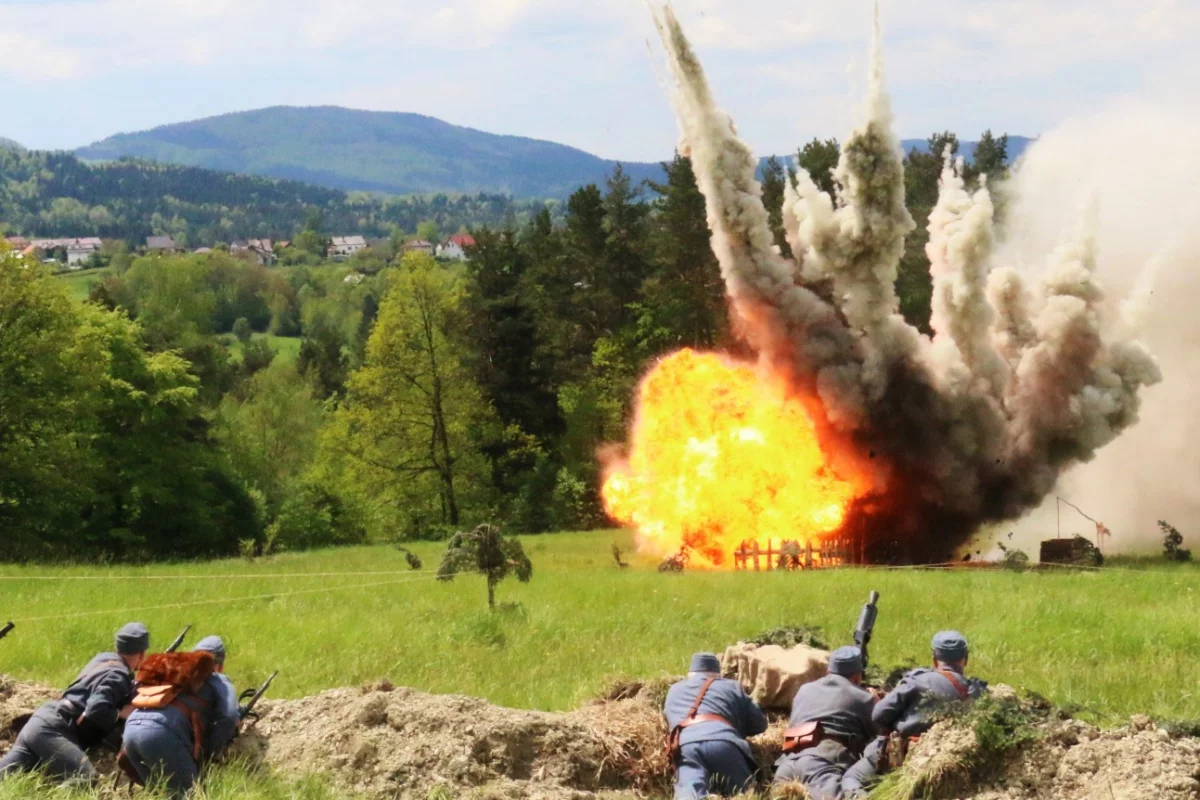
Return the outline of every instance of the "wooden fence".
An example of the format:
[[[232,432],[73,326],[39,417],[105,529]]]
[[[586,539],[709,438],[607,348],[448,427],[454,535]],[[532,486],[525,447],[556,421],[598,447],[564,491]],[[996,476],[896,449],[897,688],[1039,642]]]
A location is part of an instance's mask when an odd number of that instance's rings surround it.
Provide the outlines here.
[[[758,541],[744,540],[733,553],[736,570],[770,571],[779,570],[789,571],[819,569],[861,562],[861,552],[857,543],[849,539],[831,539],[814,542],[810,540],[802,544],[796,540],[783,540],[776,545],[772,540],[768,540],[764,548]]]

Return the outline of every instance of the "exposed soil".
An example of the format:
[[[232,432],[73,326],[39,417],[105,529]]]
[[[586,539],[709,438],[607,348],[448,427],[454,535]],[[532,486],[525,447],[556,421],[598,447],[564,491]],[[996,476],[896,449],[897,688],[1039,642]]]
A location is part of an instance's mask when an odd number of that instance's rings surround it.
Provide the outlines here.
[[[568,713],[548,713],[496,707],[476,698],[429,694],[385,684],[353,689],[337,689],[303,699],[263,703],[264,719],[236,744],[241,754],[260,759],[285,775],[323,774],[336,786],[373,798],[427,798],[433,796],[452,798],[551,800],[592,800],[632,792],[653,796],[669,790],[662,744],[665,731],[659,710],[663,686],[627,684],[609,698]],[[1058,714],[1039,721],[1025,742],[999,752],[984,752],[969,722],[941,722],[915,745],[906,764],[891,781],[898,784],[890,797],[959,798],[963,800],[1200,800],[1200,739],[1171,736],[1145,718],[1135,718],[1126,727],[1105,731]],[[9,721],[57,694],[53,690],[0,677],[0,748],[10,745]],[[777,758],[785,722],[779,721],[753,744],[762,764]]]

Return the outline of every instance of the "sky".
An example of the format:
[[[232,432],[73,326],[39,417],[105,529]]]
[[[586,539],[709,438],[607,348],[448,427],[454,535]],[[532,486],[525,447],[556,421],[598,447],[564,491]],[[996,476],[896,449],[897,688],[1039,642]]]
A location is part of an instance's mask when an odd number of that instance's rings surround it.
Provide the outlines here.
[[[273,105],[330,105],[425,114],[482,130],[558,141],[613,159],[648,161],[669,158],[678,134],[662,84],[664,71],[645,0],[0,0],[0,135],[39,149],[75,148],[115,133]],[[910,139],[948,128],[971,140],[984,129],[1033,136],[1126,97],[1200,86],[1200,0],[882,0],[887,72],[900,135]],[[842,137],[855,121],[855,101],[863,87],[871,13],[870,0],[677,0],[674,5],[705,64],[717,95],[757,153],[785,153],[815,136]]]

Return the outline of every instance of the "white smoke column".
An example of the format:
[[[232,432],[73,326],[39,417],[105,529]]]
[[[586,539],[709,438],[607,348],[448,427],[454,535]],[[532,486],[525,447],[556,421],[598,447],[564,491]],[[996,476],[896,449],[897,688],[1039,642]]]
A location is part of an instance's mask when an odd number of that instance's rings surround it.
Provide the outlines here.
[[[840,397],[836,415],[850,423],[860,415],[861,402],[856,402],[858,364],[855,344],[832,308],[811,291],[794,283],[794,265],[775,252],[768,215],[761,198],[761,186],[756,179],[757,160],[738,138],[731,118],[715,104],[703,71],[670,6],[656,13],[656,21],[674,81],[672,97],[681,128],[681,151],[690,157],[697,182],[705,197],[712,242],[742,334],[778,370],[820,393],[823,383],[835,384]]]
[[[899,141],[892,129],[893,115],[884,84],[881,25],[876,5],[870,58],[868,92],[862,121],[850,134],[842,147],[834,178],[840,188],[837,207],[830,217],[831,197],[818,191],[810,176],[799,176],[796,191],[787,193],[785,218],[788,240],[802,268],[801,277],[807,281],[830,279],[832,296],[853,332],[865,334],[864,388],[876,403],[886,391],[887,373],[897,360],[916,355],[921,345],[918,333],[899,315],[895,283],[906,236],[915,226],[904,203],[903,156]]]
[[[980,390],[999,400],[1009,380],[1009,369],[993,345],[991,328],[996,314],[987,297],[989,260],[993,242],[993,204],[985,182],[973,195],[966,191],[961,160],[956,164],[947,148],[937,204],[930,214],[928,229],[930,237],[925,250],[930,261],[933,286],[931,326],[935,332],[933,357],[944,372],[960,363],[974,378],[987,383]]]
[[[1068,121],[1042,137],[1024,157],[1008,187],[1007,236],[1000,242],[1000,257],[1009,264],[1032,264],[1069,223],[1073,211],[1091,195],[1099,200],[1095,271],[1115,295],[1125,295],[1120,323],[1124,334],[1140,336],[1162,366],[1163,382],[1145,392],[1140,422],[1099,452],[1093,461],[1073,468],[1064,475],[1056,491],[1107,525],[1114,535],[1104,546],[1115,551],[1159,550],[1162,542],[1155,522],[1164,518],[1180,528],[1193,550],[1200,547],[1200,379],[1200,317],[1194,308],[1200,295],[1200,155],[1200,114],[1188,94],[1175,98],[1125,100],[1104,110]],[[1046,508],[1017,527],[1016,540],[1035,553],[1038,541],[1055,534],[1056,515],[1052,496]],[[1064,535],[1095,533],[1091,523],[1064,507],[1062,522]]]

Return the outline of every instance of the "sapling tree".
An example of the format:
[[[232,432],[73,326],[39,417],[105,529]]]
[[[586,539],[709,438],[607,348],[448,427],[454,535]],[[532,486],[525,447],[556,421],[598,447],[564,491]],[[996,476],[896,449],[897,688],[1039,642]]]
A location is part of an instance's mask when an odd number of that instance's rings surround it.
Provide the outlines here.
[[[1159,520],[1158,525],[1164,535],[1163,542],[1164,557],[1169,561],[1189,561],[1191,557],[1191,551],[1183,548],[1183,536],[1175,527],[1164,520]]]
[[[459,572],[478,572],[487,578],[489,608],[495,608],[494,590],[497,584],[513,573],[522,582],[528,582],[532,576],[532,564],[524,552],[519,540],[512,537],[505,537],[497,527],[484,523],[470,532],[459,532],[453,535],[449,541],[438,571],[438,580],[451,580]]]

